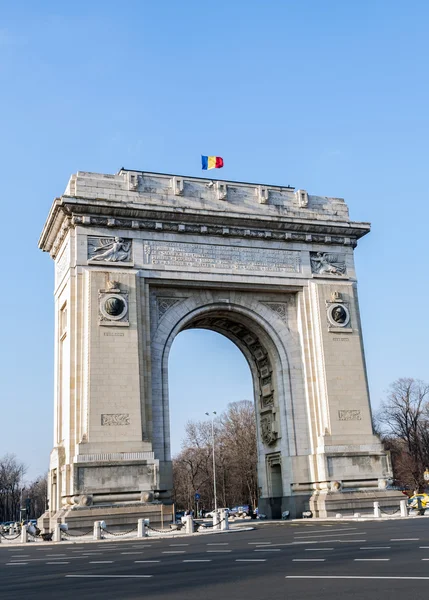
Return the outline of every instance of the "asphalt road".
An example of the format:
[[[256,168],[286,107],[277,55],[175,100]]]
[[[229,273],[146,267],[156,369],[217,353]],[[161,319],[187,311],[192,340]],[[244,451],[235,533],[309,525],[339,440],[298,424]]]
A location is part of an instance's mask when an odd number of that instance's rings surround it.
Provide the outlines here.
[[[0,599],[55,598],[62,600],[110,599],[205,600],[283,600],[287,598],[311,600],[332,600],[334,595],[346,600],[403,600],[404,596],[427,597],[429,593],[429,519],[423,517],[406,520],[379,522],[312,523],[304,521],[298,524],[264,525],[255,530],[177,538],[152,539],[89,543],[37,544],[15,547],[2,543],[0,547]]]

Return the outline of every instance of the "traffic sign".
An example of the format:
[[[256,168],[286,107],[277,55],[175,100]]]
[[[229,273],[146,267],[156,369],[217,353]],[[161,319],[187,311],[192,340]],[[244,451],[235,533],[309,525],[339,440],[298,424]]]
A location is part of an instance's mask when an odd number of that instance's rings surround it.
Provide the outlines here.
[[[200,495],[197,491],[195,494],[195,500],[200,500]]]

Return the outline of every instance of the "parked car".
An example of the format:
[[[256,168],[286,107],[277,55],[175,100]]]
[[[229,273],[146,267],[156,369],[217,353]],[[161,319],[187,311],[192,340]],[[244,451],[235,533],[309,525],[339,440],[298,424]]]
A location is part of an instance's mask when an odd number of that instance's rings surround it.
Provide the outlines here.
[[[247,516],[251,516],[252,510],[250,506],[248,505],[244,505],[240,506],[237,506],[232,508],[230,512],[232,516],[241,516],[239,517]]]
[[[213,510],[208,512],[205,514],[205,518],[213,518],[214,514],[215,514],[215,510],[213,508]],[[223,510],[227,511],[228,516],[231,512],[229,508],[218,508],[217,510],[218,512],[222,510]]]

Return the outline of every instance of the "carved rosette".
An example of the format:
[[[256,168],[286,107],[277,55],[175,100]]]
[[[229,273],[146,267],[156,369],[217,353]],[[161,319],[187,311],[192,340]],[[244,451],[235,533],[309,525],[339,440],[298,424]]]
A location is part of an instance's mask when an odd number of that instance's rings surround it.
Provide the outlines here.
[[[167,311],[182,300],[182,298],[166,297],[158,297],[157,300],[158,317],[158,321],[160,321]]]
[[[275,313],[283,322],[287,323],[287,303],[283,302],[262,302],[263,306],[264,305]]]

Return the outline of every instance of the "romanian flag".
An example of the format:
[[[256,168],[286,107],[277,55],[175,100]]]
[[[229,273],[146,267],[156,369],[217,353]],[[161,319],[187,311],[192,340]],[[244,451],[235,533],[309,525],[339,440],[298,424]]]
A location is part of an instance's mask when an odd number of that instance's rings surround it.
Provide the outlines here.
[[[216,156],[201,156],[202,162],[202,169],[205,170],[216,168],[221,168],[225,165],[224,164],[223,158]]]

